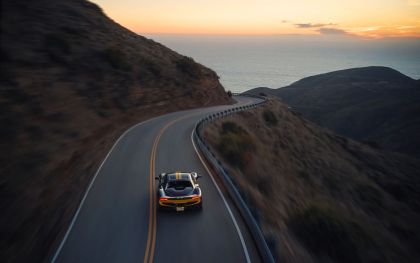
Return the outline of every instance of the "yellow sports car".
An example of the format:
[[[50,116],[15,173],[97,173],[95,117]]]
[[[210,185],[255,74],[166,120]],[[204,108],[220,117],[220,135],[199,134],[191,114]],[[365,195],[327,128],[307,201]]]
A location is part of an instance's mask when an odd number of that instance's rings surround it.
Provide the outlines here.
[[[175,172],[173,173],[162,173],[154,178],[159,181],[158,187],[158,191],[159,203],[158,208],[161,209],[167,208],[176,210],[177,211],[183,211],[186,209],[192,208],[201,209],[202,207],[202,199],[201,190],[196,180],[201,177],[201,176],[194,172],[187,173],[181,172]]]

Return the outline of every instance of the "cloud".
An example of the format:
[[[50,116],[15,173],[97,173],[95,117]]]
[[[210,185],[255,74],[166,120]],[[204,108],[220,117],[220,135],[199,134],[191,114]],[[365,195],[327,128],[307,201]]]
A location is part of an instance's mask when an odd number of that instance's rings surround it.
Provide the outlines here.
[[[337,24],[331,23],[326,24],[322,23],[314,23],[316,24],[308,23],[296,23],[298,24],[293,24],[298,28],[321,28],[327,26],[332,26]]]
[[[336,23],[295,23],[291,25],[293,25],[297,28],[302,29],[313,29],[314,32],[318,32],[322,35],[338,35],[355,36],[354,34],[347,31],[343,29],[337,28],[338,24]]]
[[[324,35],[351,35],[348,32],[342,29],[336,28],[321,28],[317,30],[320,33]]]

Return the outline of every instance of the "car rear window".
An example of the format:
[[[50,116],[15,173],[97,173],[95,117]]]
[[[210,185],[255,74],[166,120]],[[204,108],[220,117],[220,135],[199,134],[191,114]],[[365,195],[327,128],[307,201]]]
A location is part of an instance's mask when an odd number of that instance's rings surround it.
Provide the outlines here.
[[[169,181],[168,184],[167,188],[173,188],[178,189],[176,190],[183,189],[188,187],[192,187],[192,185],[190,181],[176,180],[178,181]]]

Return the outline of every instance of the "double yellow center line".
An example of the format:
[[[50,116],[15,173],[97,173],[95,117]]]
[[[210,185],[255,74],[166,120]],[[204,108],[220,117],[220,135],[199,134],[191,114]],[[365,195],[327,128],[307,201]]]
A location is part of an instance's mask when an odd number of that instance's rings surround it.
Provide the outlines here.
[[[149,179],[149,198],[150,202],[149,209],[149,220],[148,235],[146,249],[144,257],[144,263],[152,263],[154,258],[155,249],[156,241],[156,214],[157,198],[155,178],[155,163],[157,148],[162,135],[167,128],[179,121],[197,114],[195,113],[178,118],[168,123],[163,127],[161,129],[155,139],[152,148],[150,160]]]

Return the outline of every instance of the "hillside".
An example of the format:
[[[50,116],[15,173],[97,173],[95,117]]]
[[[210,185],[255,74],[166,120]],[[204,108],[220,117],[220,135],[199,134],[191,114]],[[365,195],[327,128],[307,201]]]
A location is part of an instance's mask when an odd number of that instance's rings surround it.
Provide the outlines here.
[[[404,75],[395,70],[384,67],[366,67],[344,70],[308,77],[298,81],[287,87],[276,89],[259,88],[249,91],[254,94],[261,92],[277,96],[281,98],[297,111],[302,113],[305,118],[345,136],[390,150],[404,153],[420,158],[420,138],[418,134],[420,130],[420,86],[419,82]]]
[[[1,15],[0,136],[0,186],[1,192],[0,205],[2,212],[0,223],[0,258],[5,262],[34,262],[47,261],[61,239],[89,182],[114,141],[129,127],[148,118],[176,110],[220,104],[229,104],[230,100],[219,82],[215,72],[155,42],[129,31],[108,18],[96,4],[82,0],[66,0],[60,1],[46,0],[28,1],[18,0],[14,1],[1,1]]]
[[[271,99],[265,106],[250,111],[239,113],[217,121],[205,128],[204,135],[213,150],[233,177],[262,227],[265,236],[278,262],[417,262],[420,255],[420,192],[419,163],[417,159],[400,154],[385,152],[335,134],[328,130],[312,124],[297,114],[288,110],[287,105]]]

